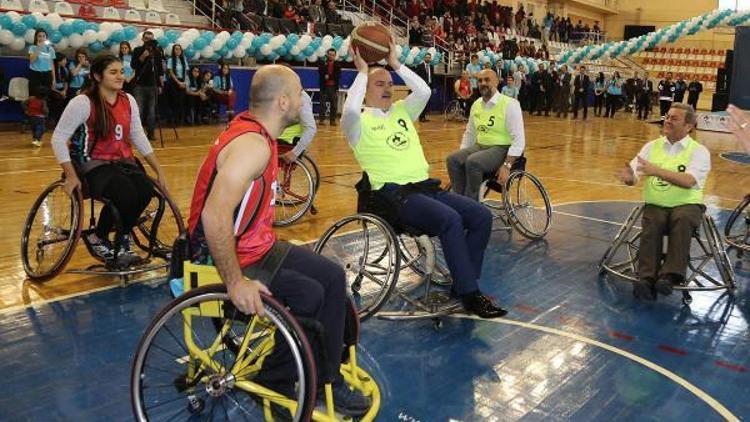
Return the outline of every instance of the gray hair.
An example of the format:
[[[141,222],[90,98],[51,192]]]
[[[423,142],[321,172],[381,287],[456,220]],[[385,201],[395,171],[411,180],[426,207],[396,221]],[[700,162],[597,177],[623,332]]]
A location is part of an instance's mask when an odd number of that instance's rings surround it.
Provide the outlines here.
[[[686,111],[685,118],[685,122],[694,126],[696,125],[697,121],[696,113],[694,109],[691,105],[680,103],[672,103],[671,108],[682,110]]]

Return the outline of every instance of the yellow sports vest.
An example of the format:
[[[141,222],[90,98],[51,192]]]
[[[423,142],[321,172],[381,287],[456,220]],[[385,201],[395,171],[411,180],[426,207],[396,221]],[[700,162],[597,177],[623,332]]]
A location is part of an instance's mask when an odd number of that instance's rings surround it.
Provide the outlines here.
[[[393,183],[401,185],[418,182],[428,179],[428,165],[416,130],[405,106],[402,101],[397,101],[391,108],[388,116],[382,117],[366,110],[361,115],[361,133],[359,141],[353,148],[355,157],[363,170],[368,174],[372,190],[379,190],[386,183]]]
[[[646,178],[644,190],[644,198],[646,203],[668,208],[689,204],[703,204],[703,189],[683,188],[672,184],[660,178],[654,176],[650,176]],[[666,144],[664,138],[660,138],[651,148],[648,159],[651,163],[663,169],[678,172],[685,172],[693,153],[699,144],[691,138],[689,138],[687,147],[678,154],[674,156],[669,156],[666,151]]]
[[[472,106],[470,112],[477,135],[477,144],[484,146],[504,146],[511,145],[512,139],[506,127],[505,122],[506,110],[510,101],[514,101],[509,97],[501,94],[496,104],[489,110],[484,110],[482,98],[477,99]]]
[[[301,137],[303,130],[301,123],[296,123],[296,124],[289,126],[279,135],[278,140],[291,144],[295,138]]]

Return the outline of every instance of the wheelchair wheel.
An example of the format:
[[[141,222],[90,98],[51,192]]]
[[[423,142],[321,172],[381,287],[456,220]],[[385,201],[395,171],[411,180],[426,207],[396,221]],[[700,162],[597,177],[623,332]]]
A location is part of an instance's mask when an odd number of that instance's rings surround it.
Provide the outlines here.
[[[715,264],[723,281],[729,289],[733,289],[735,286],[735,273],[724,246],[724,243],[712,217],[706,215],[705,217],[707,220],[705,227],[707,228],[705,235],[707,238],[711,252],[714,257]]]
[[[181,233],[185,231],[184,222],[178,207],[174,203],[161,189],[155,181],[151,180],[156,193],[150,201],[133,230],[133,240],[140,249],[152,255],[166,260],[170,258],[173,243]]]
[[[370,214],[358,214],[340,219],[322,235],[315,247],[315,252],[335,261],[343,267],[347,275],[347,286],[356,306],[361,320],[365,320],[377,312],[387,301],[394,287],[398,281],[400,265],[399,245],[395,234],[390,226],[380,218]]]
[[[275,205],[275,226],[287,226],[292,224],[301,218],[311,206],[314,197],[315,187],[313,176],[306,163],[299,158],[290,164],[280,163],[277,180],[277,187]]]
[[[726,223],[724,230],[725,239],[728,244],[743,251],[750,251],[750,195],[746,195],[744,198],[732,212]]]
[[[426,257],[420,251],[416,241],[413,237],[402,235],[399,238],[401,249],[403,267],[409,267],[420,276],[426,275]],[[444,286],[452,284],[452,279],[445,260],[439,239],[433,237],[432,242],[434,248],[436,257],[435,265],[431,279],[433,283]]]
[[[320,182],[320,171],[318,166],[314,159],[308,154],[303,152],[299,158],[305,163],[312,176],[314,185],[314,193],[317,194]]]
[[[444,112],[444,121],[460,121],[464,119],[463,109],[462,109],[459,100],[454,100],[449,103]]]
[[[36,200],[25,221],[22,237],[21,256],[24,269],[29,278],[35,281],[45,281],[58,275],[65,267],[72,256],[80,236],[83,218],[82,198],[78,189],[72,197],[64,191],[64,180],[59,180],[48,186]]]
[[[300,326],[284,307],[270,297],[263,296],[265,318],[243,315],[233,307],[223,285],[212,285],[195,289],[176,299],[159,312],[140,340],[132,367],[130,389],[133,414],[138,421],[169,420],[263,420],[267,414],[275,413],[301,421],[309,421],[316,401],[316,370],[311,349]],[[289,365],[293,394],[288,398],[259,382],[265,362],[274,351]],[[224,346],[222,339],[230,332],[237,333],[244,347],[233,350]],[[217,333],[214,320],[222,320],[222,329]],[[278,361],[272,367],[279,368]]]
[[[533,175],[524,171],[511,172],[503,198],[504,205],[511,223],[521,235],[532,240],[544,237],[551,226],[552,208],[548,195],[541,182]]]

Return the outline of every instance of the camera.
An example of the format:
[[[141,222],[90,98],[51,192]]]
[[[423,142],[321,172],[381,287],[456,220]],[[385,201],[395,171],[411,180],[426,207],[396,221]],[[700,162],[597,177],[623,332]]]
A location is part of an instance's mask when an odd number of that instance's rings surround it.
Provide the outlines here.
[[[153,50],[158,48],[158,45],[157,40],[153,39],[151,40],[145,41],[143,45],[145,49]]]

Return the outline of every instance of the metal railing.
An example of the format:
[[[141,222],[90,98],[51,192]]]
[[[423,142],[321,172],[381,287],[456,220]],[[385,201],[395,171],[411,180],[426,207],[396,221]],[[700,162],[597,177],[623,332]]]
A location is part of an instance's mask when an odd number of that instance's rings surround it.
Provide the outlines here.
[[[364,13],[374,19],[378,20],[392,31],[397,38],[408,39],[408,19],[405,14],[392,4],[385,2],[379,2],[375,0],[363,0],[359,1],[347,0],[341,0],[338,4],[340,10],[355,12]]]

